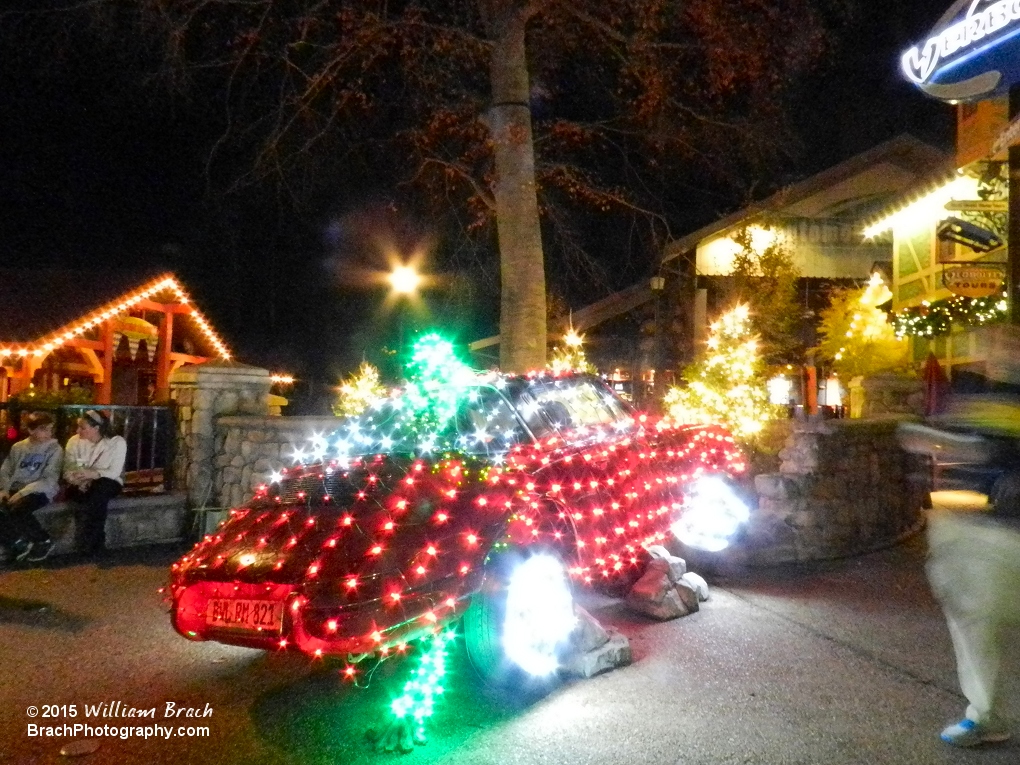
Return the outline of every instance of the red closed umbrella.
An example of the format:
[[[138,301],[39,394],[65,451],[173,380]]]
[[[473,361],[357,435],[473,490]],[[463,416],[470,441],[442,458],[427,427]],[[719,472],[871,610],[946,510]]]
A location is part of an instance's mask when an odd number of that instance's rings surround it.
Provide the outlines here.
[[[931,416],[943,412],[950,389],[949,380],[934,353],[930,352],[926,360],[922,374],[922,378],[924,385],[924,416]]]

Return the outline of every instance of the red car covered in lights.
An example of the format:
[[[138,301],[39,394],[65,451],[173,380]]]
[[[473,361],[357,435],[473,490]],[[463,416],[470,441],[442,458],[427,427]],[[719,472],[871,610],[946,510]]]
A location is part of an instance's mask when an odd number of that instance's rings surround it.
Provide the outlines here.
[[[507,583],[503,561],[539,550],[557,557],[572,585],[580,586],[632,575],[647,561],[646,547],[666,542],[672,524],[684,511],[688,486],[700,476],[744,471],[743,456],[726,431],[714,426],[682,426],[637,414],[598,378],[584,375],[482,377],[475,383],[429,393],[423,402],[420,390],[391,398],[312,444],[308,461],[284,472],[172,567],[170,589],[174,627],[185,637],[268,649],[293,648],[313,656],[361,657],[386,652],[463,616],[472,604],[490,605]],[[469,654],[477,666],[494,663],[500,655],[498,606],[464,622]]]

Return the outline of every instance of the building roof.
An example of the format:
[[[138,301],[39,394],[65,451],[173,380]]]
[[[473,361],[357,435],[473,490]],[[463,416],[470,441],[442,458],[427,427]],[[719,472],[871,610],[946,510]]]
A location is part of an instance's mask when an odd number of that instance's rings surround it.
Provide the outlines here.
[[[955,158],[905,133],[779,191],[763,200],[734,212],[667,244],[663,254],[663,263],[676,258],[694,249],[705,240],[724,235],[770,214],[786,217],[825,219],[839,218],[859,221],[872,217],[893,199],[909,188],[952,169]]]
[[[115,300],[120,296],[152,280],[159,273],[92,272],[65,270],[22,270],[0,269],[0,343],[28,343],[53,332],[81,317]]]
[[[903,134],[783,189],[762,200],[723,217],[666,245],[662,257],[662,264],[697,249],[701,243],[730,233],[769,215],[788,218],[829,220],[838,219],[858,223],[872,217],[906,190],[931,181],[952,169],[954,157],[908,134]],[[655,295],[646,279],[572,312],[571,325],[576,331],[583,331],[648,302]],[[500,337],[494,336],[473,342],[470,347],[475,350],[497,345]],[[553,333],[566,331],[566,325],[549,328]]]
[[[114,313],[122,311],[146,298],[188,303],[189,300],[173,274],[156,272],[109,272],[97,271],[0,269],[0,347],[33,347],[48,337],[53,340],[58,333],[66,333],[75,324],[74,335],[80,335],[85,328],[79,326],[86,317],[98,320],[105,318],[104,312]],[[198,310],[191,309],[192,316],[202,330],[202,334],[215,355],[229,357],[227,350]],[[59,345],[66,341],[65,337],[54,344]]]

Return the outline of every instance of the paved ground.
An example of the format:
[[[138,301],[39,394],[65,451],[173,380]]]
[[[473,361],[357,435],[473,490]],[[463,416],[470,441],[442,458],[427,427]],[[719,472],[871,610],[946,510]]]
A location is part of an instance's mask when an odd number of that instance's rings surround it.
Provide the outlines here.
[[[695,616],[658,624],[627,614],[615,600],[591,598],[589,605],[603,621],[617,626],[631,638],[635,664],[589,681],[577,681],[522,709],[478,691],[460,657],[453,660],[447,699],[433,720],[431,743],[406,756],[373,753],[363,734],[401,684],[409,663],[387,663],[365,691],[341,685],[336,675],[301,658],[185,641],[171,632],[157,592],[174,551],[163,548],[123,554],[106,567],[58,561],[42,569],[0,572],[0,763],[24,764],[68,762],[58,752],[71,738],[28,738],[28,706],[78,704],[79,716],[45,723],[83,722],[83,705],[119,700],[132,707],[157,707],[157,723],[209,725],[210,736],[151,740],[105,738],[96,752],[74,760],[83,763],[222,763],[291,764],[404,762],[511,763],[760,763],[769,765],[865,763],[1014,765],[1020,761],[1020,742],[974,752],[953,750],[938,742],[937,731],[963,711],[946,630],[923,578],[924,540],[919,537],[899,547],[857,559],[714,580],[712,598]],[[211,718],[185,721],[162,720],[166,702],[214,710]]]

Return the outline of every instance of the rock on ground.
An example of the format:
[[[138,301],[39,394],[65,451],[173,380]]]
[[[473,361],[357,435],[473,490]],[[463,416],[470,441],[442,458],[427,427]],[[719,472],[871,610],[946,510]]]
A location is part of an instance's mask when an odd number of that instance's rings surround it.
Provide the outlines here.
[[[574,653],[564,665],[563,671],[570,675],[585,678],[589,678],[612,669],[630,664],[632,660],[632,655],[629,640],[622,634],[611,629],[608,633],[608,640],[599,647],[584,653]]]
[[[698,610],[699,602],[696,590],[687,582],[681,578],[676,582],[671,581],[670,572],[670,562],[660,558],[655,558],[650,562],[646,571],[634,585],[625,600],[626,605],[633,610],[659,620],[665,621],[683,616]]]

